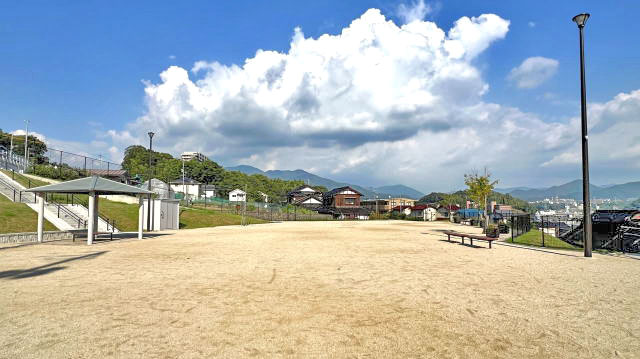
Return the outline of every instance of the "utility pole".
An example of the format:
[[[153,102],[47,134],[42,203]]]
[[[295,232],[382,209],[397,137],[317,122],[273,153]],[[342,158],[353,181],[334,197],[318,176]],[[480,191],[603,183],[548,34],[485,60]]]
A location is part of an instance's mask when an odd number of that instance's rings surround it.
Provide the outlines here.
[[[10,148],[9,152],[12,157],[13,154],[13,134],[11,134]]]
[[[27,169],[28,159],[28,130],[29,122],[31,122],[27,119],[26,121],[25,119],[26,129],[25,138],[25,142],[24,147],[25,145],[24,154],[24,171],[25,173]]]

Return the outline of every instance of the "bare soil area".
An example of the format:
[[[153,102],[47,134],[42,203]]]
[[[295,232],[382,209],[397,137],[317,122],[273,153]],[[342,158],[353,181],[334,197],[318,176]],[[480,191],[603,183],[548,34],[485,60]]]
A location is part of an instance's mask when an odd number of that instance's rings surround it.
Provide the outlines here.
[[[496,244],[492,250],[482,241],[477,248],[446,242],[442,229],[474,232],[478,229],[446,223],[389,221],[366,221],[358,222],[296,222],[183,230],[148,239],[105,242],[91,246],[67,241],[0,248],[0,358],[85,358],[310,357],[557,358],[580,357],[623,358],[640,357],[640,261],[629,258],[597,254],[591,259],[582,258],[579,251],[546,251]]]

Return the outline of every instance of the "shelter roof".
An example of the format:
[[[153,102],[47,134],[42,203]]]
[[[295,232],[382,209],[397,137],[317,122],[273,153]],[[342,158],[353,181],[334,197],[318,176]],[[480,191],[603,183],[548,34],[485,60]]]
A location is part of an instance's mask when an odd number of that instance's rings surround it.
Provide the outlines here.
[[[94,192],[99,195],[126,194],[152,194],[152,192],[136,187],[128,185],[97,176],[92,176],[64,182],[37,187],[26,190],[28,192],[51,193],[87,194]]]

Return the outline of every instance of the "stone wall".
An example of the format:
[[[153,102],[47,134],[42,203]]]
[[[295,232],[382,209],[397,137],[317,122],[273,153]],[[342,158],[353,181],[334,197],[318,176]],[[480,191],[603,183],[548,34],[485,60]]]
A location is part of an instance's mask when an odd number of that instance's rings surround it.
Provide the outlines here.
[[[37,242],[37,232],[25,232],[23,233],[12,233],[0,234],[0,243],[22,243]],[[72,233],[65,231],[45,231],[43,235],[43,241],[49,241],[65,239],[72,239]]]

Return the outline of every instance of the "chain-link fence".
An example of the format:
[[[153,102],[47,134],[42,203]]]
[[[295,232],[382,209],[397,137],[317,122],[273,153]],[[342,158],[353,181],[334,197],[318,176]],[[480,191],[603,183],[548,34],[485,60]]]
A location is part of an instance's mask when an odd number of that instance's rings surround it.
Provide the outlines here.
[[[42,160],[31,160],[30,167],[27,172],[51,178],[62,179],[69,179],[93,175],[97,175],[109,178],[117,178],[126,176],[125,171],[123,171],[121,165],[101,158],[94,158],[89,156],[72,153],[61,150],[49,148],[45,153]]]

